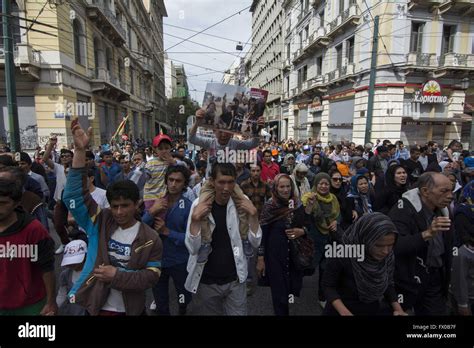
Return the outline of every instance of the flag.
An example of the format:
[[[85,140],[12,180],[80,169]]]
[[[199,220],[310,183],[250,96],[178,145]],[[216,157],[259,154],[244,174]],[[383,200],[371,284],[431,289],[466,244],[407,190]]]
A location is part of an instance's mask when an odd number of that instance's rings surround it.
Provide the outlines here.
[[[129,115],[126,115],[122,121],[119,125],[111,140],[113,140],[120,134],[122,134],[125,128],[126,123],[127,123]]]

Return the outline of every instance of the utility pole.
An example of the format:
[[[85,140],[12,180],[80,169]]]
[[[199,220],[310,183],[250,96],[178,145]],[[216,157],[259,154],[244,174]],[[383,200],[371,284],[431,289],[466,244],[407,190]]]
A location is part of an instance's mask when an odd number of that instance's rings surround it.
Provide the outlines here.
[[[3,18],[3,22],[5,67],[5,87],[7,98],[8,113],[10,137],[10,144],[12,152],[17,152],[21,150],[20,147],[19,124],[18,119],[18,112],[16,92],[15,70],[13,50],[14,50],[11,26],[10,27],[11,17],[11,0],[2,0],[2,13],[6,15]]]
[[[378,38],[379,34],[379,16],[376,16],[374,20],[374,29],[372,47],[371,65],[370,76],[368,100],[367,113],[366,125],[365,136],[365,143],[369,143],[371,139],[373,110],[376,76],[377,66]]]

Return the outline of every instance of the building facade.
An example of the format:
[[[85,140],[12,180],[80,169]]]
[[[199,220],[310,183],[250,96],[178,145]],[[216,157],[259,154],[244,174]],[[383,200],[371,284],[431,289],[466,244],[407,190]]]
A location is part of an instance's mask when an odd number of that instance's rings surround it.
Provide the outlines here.
[[[51,34],[21,29],[15,45],[15,56],[18,109],[22,148],[27,149],[44,146],[51,134],[57,135],[59,147],[71,145],[70,120],[77,115],[83,127],[93,126],[95,147],[110,140],[124,116],[129,115],[127,132],[135,138],[149,139],[157,132],[159,122],[165,122],[165,95],[163,41],[163,16],[167,15],[163,1],[142,0],[138,1],[120,0],[38,1],[18,0],[14,3],[16,16],[34,20],[39,14],[38,21],[32,28]],[[3,140],[7,141],[9,128],[6,111],[4,76],[4,61],[0,57],[2,121],[0,127]],[[17,23],[28,28],[31,23],[16,18]]]
[[[287,0],[282,3],[285,14],[284,37],[285,51],[282,64],[283,80],[282,134],[294,139],[317,138],[324,142],[345,140],[363,144],[365,140],[375,17],[379,19],[378,48],[376,54],[376,74],[373,98],[373,115],[368,135],[371,141],[378,139],[402,140],[410,144],[421,143],[431,139],[446,145],[453,138],[469,144],[472,124],[472,110],[465,107],[473,86],[474,68],[474,26],[473,21],[474,5],[473,1],[424,1],[402,0],[397,1],[375,0]]]
[[[174,65],[171,59],[168,58],[166,54],[165,53],[164,67],[165,73],[164,71],[165,77],[165,95],[167,99],[171,99],[177,97],[177,87],[176,70]]]
[[[282,5],[282,1],[272,0],[253,0],[250,10],[252,14],[252,46],[249,59],[245,58],[244,71],[242,75],[246,76],[246,85],[249,87],[261,88],[268,91],[267,108],[265,118],[268,127],[278,130],[280,122],[282,93],[282,73],[281,64],[283,53],[283,32],[284,14]]]

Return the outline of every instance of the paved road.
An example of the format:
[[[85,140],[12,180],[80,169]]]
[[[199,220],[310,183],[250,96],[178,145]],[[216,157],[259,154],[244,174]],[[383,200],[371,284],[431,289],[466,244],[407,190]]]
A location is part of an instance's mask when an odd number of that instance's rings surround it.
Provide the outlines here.
[[[290,315],[321,315],[322,310],[319,304],[317,294],[317,273],[310,277],[305,277],[303,283],[303,287],[300,298],[295,298],[293,304],[290,304]],[[254,293],[248,297],[248,314],[255,316],[274,316],[273,310],[270,289],[269,287],[261,287],[257,286]],[[198,296],[194,296],[192,301],[188,308],[188,315],[201,315],[205,312]],[[178,315],[177,295],[171,279],[170,282],[170,310],[172,315]],[[60,241],[58,236],[54,230],[54,226],[50,220],[49,223],[52,238],[56,241],[56,246],[59,246]],[[60,271],[60,265],[62,257],[56,255],[56,274],[58,279]],[[147,290],[147,306],[149,306],[153,300],[151,290]],[[155,312],[148,311],[150,315],[155,315]]]

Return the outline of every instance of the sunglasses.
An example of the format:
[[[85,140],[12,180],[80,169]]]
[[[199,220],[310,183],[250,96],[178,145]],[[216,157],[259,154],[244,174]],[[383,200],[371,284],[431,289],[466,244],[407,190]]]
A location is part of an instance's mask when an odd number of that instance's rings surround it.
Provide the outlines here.
[[[341,178],[332,178],[332,180],[337,182],[341,182],[344,180]]]

